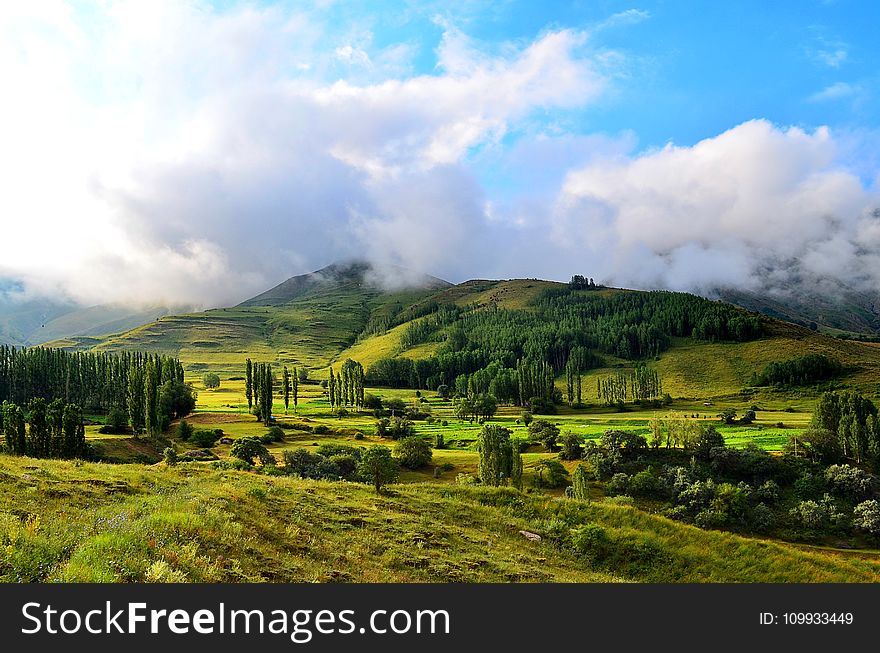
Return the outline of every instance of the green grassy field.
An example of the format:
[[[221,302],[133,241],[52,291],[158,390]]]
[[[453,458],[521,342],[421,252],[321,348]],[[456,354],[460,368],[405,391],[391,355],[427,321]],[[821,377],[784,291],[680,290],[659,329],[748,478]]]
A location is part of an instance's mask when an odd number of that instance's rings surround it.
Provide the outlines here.
[[[424,484],[391,486],[389,494],[378,496],[366,485],[270,478],[247,472],[216,471],[203,464],[182,464],[174,467],[83,463],[0,457],[0,477],[7,491],[0,494],[0,580],[9,581],[138,582],[340,581],[363,582],[628,582],[875,582],[880,580],[880,563],[873,553],[813,550],[698,529],[623,506],[585,503],[511,491]],[[570,544],[568,534],[588,524],[600,526],[614,546],[602,556],[589,555]],[[521,529],[544,535],[541,542],[531,542],[520,534]]]

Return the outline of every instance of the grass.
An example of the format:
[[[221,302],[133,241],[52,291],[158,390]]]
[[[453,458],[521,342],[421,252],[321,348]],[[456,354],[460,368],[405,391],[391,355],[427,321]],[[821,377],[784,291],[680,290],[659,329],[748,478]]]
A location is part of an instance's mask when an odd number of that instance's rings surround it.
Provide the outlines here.
[[[0,579],[5,581],[140,582],[350,581],[355,582],[878,582],[880,567],[876,555],[815,551],[693,528],[628,507],[556,499],[545,495],[428,484],[394,485],[386,495],[376,496],[367,485],[320,482],[261,476],[247,472],[217,471],[199,464],[141,466],[47,461],[2,456],[0,460],[0,478],[7,491],[0,494]],[[558,538],[560,533],[586,524],[599,525],[616,545],[615,555],[599,560],[581,554]],[[531,542],[520,535],[521,529],[544,535],[542,542]]]

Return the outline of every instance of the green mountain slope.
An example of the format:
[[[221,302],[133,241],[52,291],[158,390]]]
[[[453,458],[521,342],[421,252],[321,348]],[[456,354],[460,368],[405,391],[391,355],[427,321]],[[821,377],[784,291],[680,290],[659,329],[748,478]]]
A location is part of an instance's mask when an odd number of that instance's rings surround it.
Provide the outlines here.
[[[531,279],[505,280],[474,280],[453,286],[439,280],[401,270],[391,271],[417,285],[406,289],[386,290],[372,282],[369,266],[357,263],[331,266],[311,274],[298,276],[236,307],[164,317],[127,332],[103,338],[87,337],[63,339],[50,344],[72,348],[96,348],[102,350],[148,350],[179,356],[191,373],[209,369],[230,375],[242,373],[245,358],[310,368],[314,378],[324,378],[327,366],[353,357],[367,368],[381,358],[427,359],[448,348],[447,340],[455,324],[468,325],[467,316],[498,309],[524,316],[541,312],[549,292],[562,303],[603,299],[651,297],[639,291],[602,288],[567,295],[567,284]],[[810,352],[826,354],[844,364],[843,382],[873,391],[880,380],[880,345],[840,340],[793,324],[764,317],[764,335],[741,342],[713,342],[687,337],[671,337],[666,348],[649,357],[649,364],[660,372],[665,390],[675,397],[711,397],[737,393],[770,362],[790,359]],[[602,364],[586,371],[585,401],[597,400],[595,378],[634,366],[637,360],[600,351]],[[433,328],[413,343],[412,331],[427,320],[433,320],[444,306],[458,315],[450,325]],[[514,329],[511,338],[536,326],[524,326]],[[723,304],[707,304],[729,312],[735,310]]]

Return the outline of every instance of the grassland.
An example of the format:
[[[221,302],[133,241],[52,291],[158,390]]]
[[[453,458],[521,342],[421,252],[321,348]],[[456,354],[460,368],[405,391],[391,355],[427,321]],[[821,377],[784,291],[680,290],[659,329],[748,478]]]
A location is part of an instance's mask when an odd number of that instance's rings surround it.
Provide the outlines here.
[[[426,484],[392,486],[388,494],[376,496],[368,486],[260,476],[249,472],[219,471],[194,463],[175,466],[110,465],[0,457],[0,478],[6,491],[0,494],[0,579],[7,581],[167,582],[312,581],[403,582],[629,582],[875,582],[880,580],[880,564],[874,554],[811,550],[693,528],[631,508],[595,502],[590,504],[516,492]],[[599,525],[614,544],[613,553],[598,559],[565,544],[559,533],[574,531],[586,524]],[[522,537],[521,529],[544,535],[539,543]]]

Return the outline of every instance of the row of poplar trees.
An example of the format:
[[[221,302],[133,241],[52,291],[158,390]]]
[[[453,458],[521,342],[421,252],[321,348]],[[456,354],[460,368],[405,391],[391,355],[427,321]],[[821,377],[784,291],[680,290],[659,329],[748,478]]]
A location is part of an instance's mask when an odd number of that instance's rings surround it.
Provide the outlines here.
[[[628,374],[621,372],[602,378],[597,378],[597,395],[600,400],[604,400],[609,405],[620,404],[630,399],[634,401],[641,401],[659,398],[662,394],[662,383],[659,373],[643,364],[639,364]]]
[[[2,345],[0,349],[0,400],[25,405],[31,398],[42,397],[49,401],[59,398],[82,407],[87,411],[105,413],[114,408],[129,412],[129,402],[132,395],[131,377],[146,378],[148,366],[152,366],[157,385],[170,381],[183,381],[184,375],[183,367],[177,359],[161,355],[136,352],[125,352],[118,354],[102,352],[70,352],[59,349],[43,347],[19,348]]]
[[[255,363],[250,359],[246,359],[246,396],[249,411],[254,413],[267,427],[270,422],[274,396],[275,380],[271,364],[265,363]],[[292,398],[295,412],[298,405],[299,379],[296,366],[292,368],[292,373],[285,365],[282,370],[281,389],[285,411],[289,410],[290,401]]]
[[[364,382],[365,376],[363,366],[358,362],[348,358],[343,363],[339,372],[335,375],[332,366],[330,370],[330,375],[328,383],[328,393],[331,407],[352,406],[359,408],[364,406]]]
[[[76,404],[67,404],[60,398],[48,403],[42,397],[30,399],[25,410],[17,404],[5,400],[0,411],[0,431],[4,435],[7,452],[14,455],[25,455],[41,458],[81,458],[86,456],[87,451],[82,411]]]

